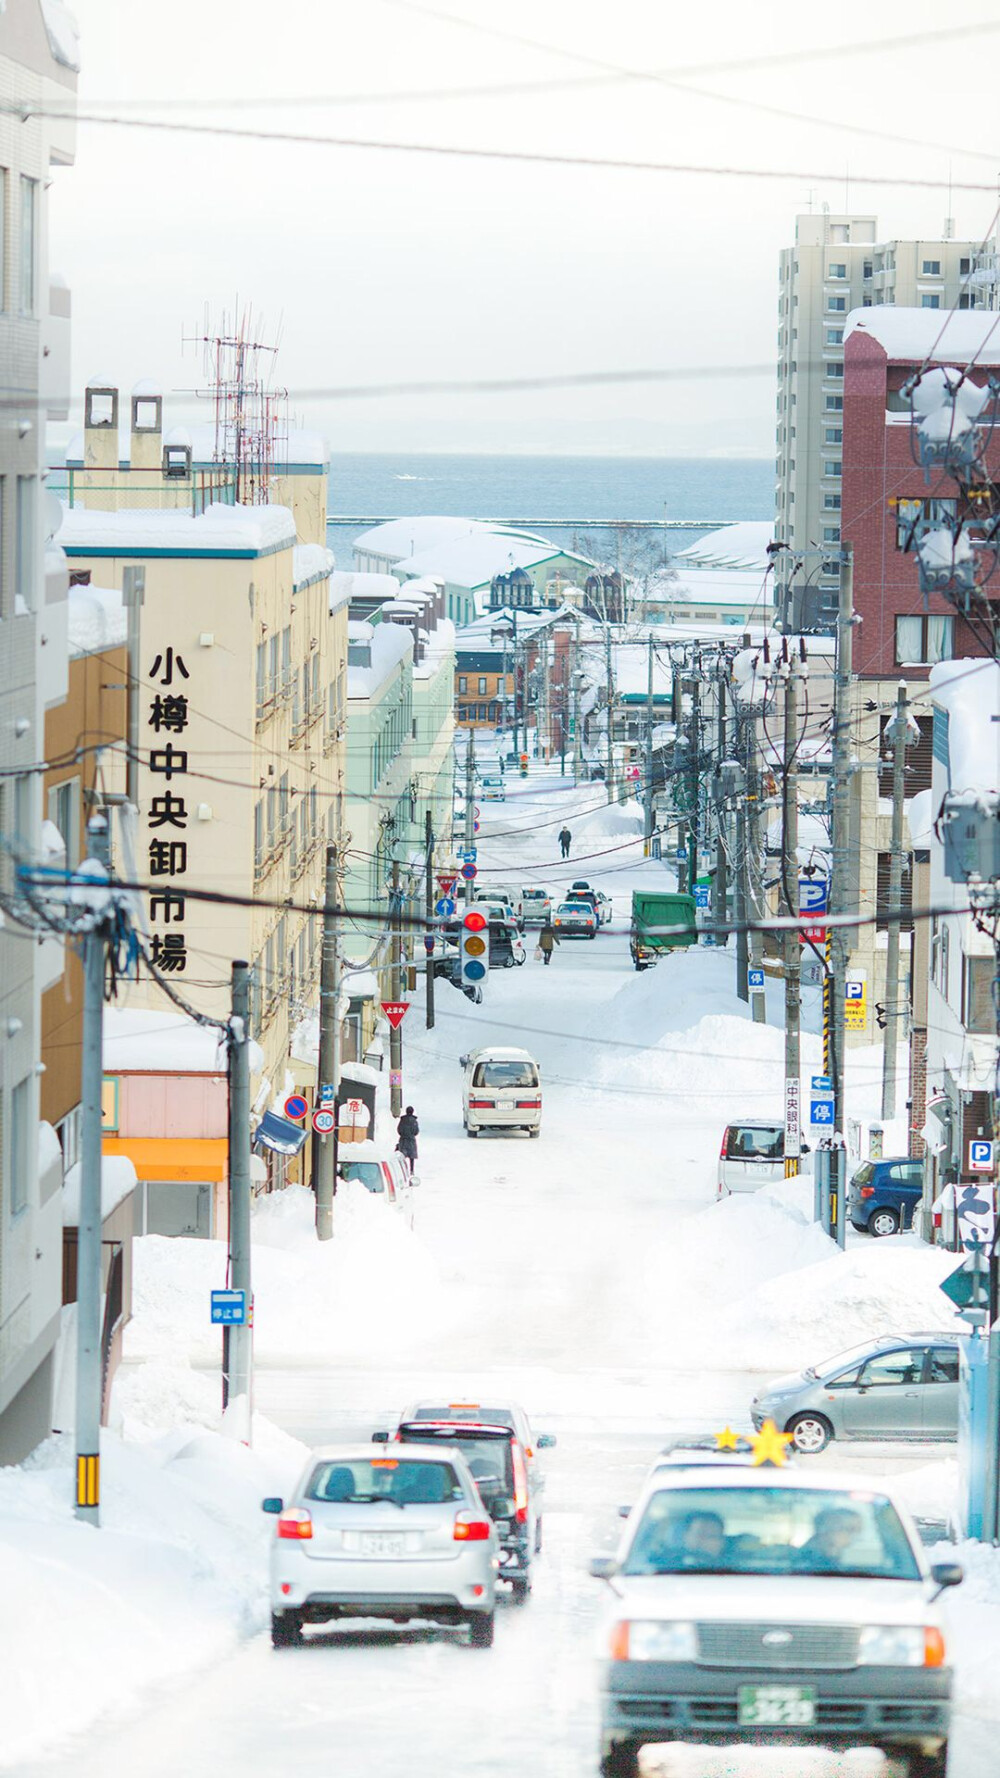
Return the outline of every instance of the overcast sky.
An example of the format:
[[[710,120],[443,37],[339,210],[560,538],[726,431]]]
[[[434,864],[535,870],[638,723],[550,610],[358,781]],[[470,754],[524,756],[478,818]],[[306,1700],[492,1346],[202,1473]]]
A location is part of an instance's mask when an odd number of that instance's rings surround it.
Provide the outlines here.
[[[774,0],[681,7],[677,0],[508,0],[503,9],[485,0],[322,0],[171,0],[169,7],[126,0],[72,0],[81,28],[80,110],[315,134],[788,170],[781,181],[517,164],[80,125],[76,166],[54,179],[52,261],[74,288],[74,381],[110,373],[124,389],[142,375],[188,391],[204,380],[201,354],[181,341],[239,303],[252,304],[270,338],[281,336],[280,379],[293,390],[385,381],[515,376],[640,367],[768,364],[775,355],[777,250],[792,239],[795,212],[823,203],[855,209],[877,213],[884,236],[938,236],[949,207],[947,192],[857,185],[860,173],[990,183],[1000,166],[993,138],[1000,35],[839,57],[831,46],[954,27],[997,16],[985,0],[958,0],[953,9],[919,0],[844,0],[833,10]],[[773,447],[773,380],[763,376],[740,381],[298,403],[300,417],[327,432],[334,449],[624,450],[769,455]],[[955,192],[950,206],[958,235],[984,236],[997,200],[986,192]],[[599,65],[650,72],[699,68],[671,84],[606,76]],[[819,125],[774,117],[718,95],[832,120]],[[838,123],[936,143],[916,148],[847,132]],[[826,53],[776,66],[751,65],[755,58],[808,48]],[[494,29],[552,47],[499,41]]]

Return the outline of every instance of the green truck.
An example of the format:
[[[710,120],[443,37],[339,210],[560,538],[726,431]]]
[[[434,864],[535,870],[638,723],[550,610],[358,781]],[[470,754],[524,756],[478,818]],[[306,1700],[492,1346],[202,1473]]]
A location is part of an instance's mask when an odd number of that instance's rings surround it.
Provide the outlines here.
[[[632,898],[630,937],[630,952],[636,969],[641,970],[656,962],[658,958],[671,952],[697,943],[696,904],[692,896],[675,892],[634,891]]]

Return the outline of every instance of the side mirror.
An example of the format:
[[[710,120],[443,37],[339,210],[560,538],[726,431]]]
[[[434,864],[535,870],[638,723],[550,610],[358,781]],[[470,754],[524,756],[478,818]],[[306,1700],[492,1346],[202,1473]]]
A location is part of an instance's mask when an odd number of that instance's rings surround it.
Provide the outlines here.
[[[538,1435],[535,1442],[537,1449],[541,1450],[554,1448],[557,1443],[557,1439],[555,1435],[544,1433]]]
[[[266,1497],[262,1502],[262,1510],[266,1513],[276,1515],[282,1512],[284,1504],[282,1497]]]
[[[513,1499],[506,1496],[498,1495],[488,1502],[487,1509],[491,1518],[495,1520],[508,1520],[514,1517],[516,1505]]]
[[[931,1578],[937,1588],[936,1596],[946,1589],[961,1584],[964,1579],[964,1568],[959,1562],[945,1562],[932,1565],[931,1570]]]
[[[620,1504],[617,1509],[617,1513],[620,1518],[624,1519],[628,1518],[632,1509],[630,1505],[626,1504]]]
[[[601,1580],[610,1581],[620,1572],[620,1566],[616,1557],[607,1555],[598,1555],[591,1558],[589,1565],[589,1572],[592,1577]]]
[[[389,1432],[386,1430],[377,1430],[371,1434],[371,1442],[377,1444],[387,1444],[389,1441]]]

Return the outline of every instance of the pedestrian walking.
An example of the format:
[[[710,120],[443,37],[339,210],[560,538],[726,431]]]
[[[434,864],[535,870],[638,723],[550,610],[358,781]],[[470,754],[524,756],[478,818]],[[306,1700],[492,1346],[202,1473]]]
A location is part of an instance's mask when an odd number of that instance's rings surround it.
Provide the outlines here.
[[[572,834],[570,830],[564,826],[560,832],[558,838],[561,849],[562,857],[565,859],[569,857]]]
[[[414,1173],[418,1157],[417,1140],[419,1133],[419,1124],[412,1105],[408,1105],[397,1123],[397,1151],[407,1160],[411,1177]]]
[[[546,919],[539,932],[537,948],[540,952],[545,966],[550,965],[554,947],[561,942],[550,920]]]

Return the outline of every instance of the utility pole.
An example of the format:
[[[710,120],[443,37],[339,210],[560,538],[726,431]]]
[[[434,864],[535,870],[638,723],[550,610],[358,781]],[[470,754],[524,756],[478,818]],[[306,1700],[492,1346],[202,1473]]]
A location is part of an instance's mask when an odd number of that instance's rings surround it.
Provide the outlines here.
[[[573,772],[574,786],[579,784],[582,765],[582,741],[580,723],[580,702],[581,670],[578,666],[573,672],[573,695],[574,717],[573,752]]]
[[[434,895],[433,863],[434,838],[431,812],[429,808],[425,811],[425,908],[427,923],[427,936],[433,946],[433,922],[435,900]],[[433,949],[425,945],[426,981],[425,1003],[426,1011],[426,1029],[432,1029],[435,1023]]]
[[[790,1178],[798,1174],[801,1149],[800,1019],[801,1003],[801,941],[798,931],[789,929],[784,934],[785,1067],[785,1175]],[[795,760],[798,747],[798,663],[794,655],[781,666],[784,683],[784,718],[782,796],[782,910],[787,916],[796,917],[798,913],[798,800]]]
[[[339,897],[338,849],[329,843],[326,849],[324,904],[322,935],[319,1021],[320,1025],[317,1072],[320,1104],[326,1104],[337,1115],[336,1101],[340,1070],[340,1018],[339,1013],[340,981],[340,959],[336,909]],[[330,1240],[333,1235],[333,1202],[336,1191],[338,1137],[336,1124],[330,1136],[314,1132],[312,1139],[312,1169],[317,1235],[320,1240]]]
[[[249,1054],[250,966],[244,961],[233,961],[231,968],[231,1015],[228,1043],[229,1089],[228,1150],[229,1206],[229,1288],[244,1292],[246,1322],[226,1327],[224,1343],[224,1407],[240,1403],[238,1435],[246,1445],[251,1441],[252,1413],[252,1341],[250,1124],[250,1077]]]
[[[900,1012],[899,996],[900,922],[903,862],[903,830],[905,775],[905,754],[908,741],[908,702],[906,680],[899,680],[894,720],[890,737],[893,747],[893,775],[887,944],[881,1113],[883,1118],[893,1118],[896,1108],[896,1069]]]
[[[468,737],[466,761],[465,810],[465,827],[464,831],[465,851],[471,851],[474,847],[474,788],[475,778],[474,729],[470,726]],[[467,908],[471,905],[473,898],[473,879],[464,879],[464,900]]]
[[[759,928],[760,908],[755,871],[758,846],[759,777],[757,763],[752,711],[748,711],[745,718],[746,795],[739,805],[738,819],[742,824],[741,870],[744,880],[744,902],[747,924],[753,927],[749,934],[749,969],[756,974],[763,974],[763,957],[761,933]],[[763,987],[755,987],[750,995],[753,1022],[766,1023],[766,999]]]
[[[100,1434],[103,1374],[101,1341],[102,1259],[102,1136],[103,1016],[107,935],[105,919],[96,917],[82,944],[84,988],[81,1074],[81,1187],[77,1255],[76,1471],[75,1517],[96,1526],[100,1524]],[[89,857],[110,873],[110,834],[106,812],[92,814],[87,827]]]
[[[700,840],[699,823],[700,773],[701,700],[700,652],[696,643],[694,657],[694,670],[692,676],[692,707],[691,720],[689,842],[690,853],[689,872],[689,893],[694,894],[699,872],[699,846]]]
[[[613,718],[615,702],[613,668],[611,626],[605,602],[605,640],[606,662],[607,708],[606,757],[607,800],[609,804],[613,802],[615,794],[614,777],[614,755]]]
[[[645,777],[644,792],[644,856],[649,858],[653,829],[653,786],[652,777],[653,755],[653,683],[654,649],[653,639],[651,635],[648,639],[646,719],[644,768]]]
[[[832,830],[830,914],[848,914],[850,897],[850,819],[851,761],[850,704],[853,663],[853,551],[849,544],[842,547],[837,622],[834,724],[832,743]],[[831,924],[830,969],[829,1045],[834,1095],[834,1147],[831,1153],[830,1231],[843,1247],[845,1239],[844,1196],[846,1182],[845,1023],[845,997],[849,944],[846,927]]]
[[[728,940],[723,931],[727,916],[727,857],[725,840],[726,802],[720,797],[715,804],[716,826],[716,865],[713,886],[713,920],[716,926],[716,944],[726,945]],[[720,769],[726,758],[726,658],[720,649],[717,665],[716,681],[717,709],[717,760]],[[746,990],[746,967],[744,963],[744,993]]]
[[[123,570],[123,602],[127,615],[128,704],[128,745],[126,769],[126,799],[134,808],[138,808],[141,656],[140,650],[141,610],[144,603],[145,568],[127,565]]]
[[[399,861],[394,858],[392,866],[392,963],[390,979],[390,996],[393,1002],[399,1001],[401,990],[402,940],[400,870]],[[393,1117],[398,1118],[402,1111],[402,1030],[399,1024],[390,1029],[390,1110]]]

